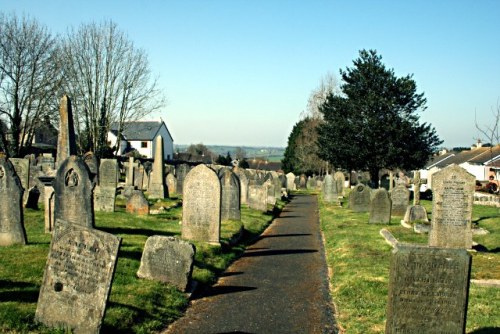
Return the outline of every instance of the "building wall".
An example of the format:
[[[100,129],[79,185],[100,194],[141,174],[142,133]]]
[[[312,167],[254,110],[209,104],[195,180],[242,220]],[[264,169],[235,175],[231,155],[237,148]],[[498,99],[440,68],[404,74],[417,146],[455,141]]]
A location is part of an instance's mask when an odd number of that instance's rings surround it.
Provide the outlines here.
[[[475,176],[476,180],[483,181],[488,180],[487,169],[485,166],[481,165],[474,165],[467,162],[464,163],[460,164],[461,167],[465,169],[471,174]]]

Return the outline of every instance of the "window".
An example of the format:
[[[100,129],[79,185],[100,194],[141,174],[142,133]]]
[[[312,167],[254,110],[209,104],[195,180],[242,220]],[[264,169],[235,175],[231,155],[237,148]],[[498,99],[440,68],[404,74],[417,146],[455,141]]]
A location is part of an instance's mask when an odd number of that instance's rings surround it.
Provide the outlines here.
[[[141,148],[147,148],[148,146],[148,142],[146,141],[142,141],[141,144]]]

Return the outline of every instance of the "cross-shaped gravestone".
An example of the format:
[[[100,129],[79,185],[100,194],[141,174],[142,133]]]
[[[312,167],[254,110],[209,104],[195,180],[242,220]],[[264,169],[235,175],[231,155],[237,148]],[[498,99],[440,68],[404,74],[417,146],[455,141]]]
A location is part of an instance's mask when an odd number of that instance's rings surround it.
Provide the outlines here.
[[[126,176],[126,185],[129,186],[133,186],[134,184],[134,168],[139,166],[139,164],[138,162],[134,162],[134,158],[133,157],[129,157],[129,161],[124,163],[124,165],[127,169]]]
[[[413,184],[414,194],[414,205],[420,205],[420,188],[421,184],[423,184],[422,180],[420,177],[420,171],[415,171],[414,174]]]

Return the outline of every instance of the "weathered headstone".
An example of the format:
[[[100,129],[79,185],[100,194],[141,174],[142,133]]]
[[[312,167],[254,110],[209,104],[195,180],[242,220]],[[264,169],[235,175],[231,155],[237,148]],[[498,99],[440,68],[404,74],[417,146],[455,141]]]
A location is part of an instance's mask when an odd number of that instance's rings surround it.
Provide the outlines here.
[[[296,190],[295,181],[296,176],[292,173],[291,172],[287,174],[286,175],[286,188],[288,191],[292,190]]]
[[[240,200],[241,204],[248,204],[248,179],[245,172],[240,168],[233,168],[233,172],[235,173],[239,180],[240,188]]]
[[[102,159],[99,168],[99,186],[103,187],[117,188],[118,170],[118,163],[116,159]]]
[[[126,169],[125,176],[125,185],[128,187],[133,187],[134,185],[134,170],[137,165],[138,167],[138,162],[134,163],[134,158],[130,156],[128,162],[125,162],[124,165]]]
[[[95,211],[114,212],[115,208],[116,192],[117,183],[118,165],[116,159],[102,159],[99,168],[99,185],[95,187],[94,192],[94,207]]]
[[[121,240],[114,235],[83,226],[84,223],[78,224],[57,220],[55,226],[36,310],[35,320],[51,327],[62,327],[71,330],[75,333],[99,333],[111,287],[119,247]]]
[[[140,190],[133,190],[131,195],[128,199],[126,205],[126,212],[138,215],[148,215],[149,213],[149,204],[142,191]]]
[[[268,180],[263,183],[264,188],[265,186],[267,190],[267,204],[269,204],[273,206],[276,204],[275,190],[275,186],[273,182],[270,180]]]
[[[89,176],[91,180],[94,184],[98,184],[99,174],[99,164],[98,160],[96,156],[93,152],[88,152],[84,154],[83,159],[83,160],[87,166],[89,171]]]
[[[391,200],[387,191],[385,188],[380,188],[375,190],[374,190],[370,204],[369,219],[369,223],[383,223],[388,224],[391,220],[391,213],[392,205]]]
[[[250,208],[264,212],[267,212],[267,198],[268,200],[267,187],[264,185],[249,185],[248,194],[248,203]]]
[[[344,189],[345,177],[344,173],[340,171],[335,172],[335,173],[333,177],[336,185],[336,189],[337,195],[338,197],[342,197],[344,193]]]
[[[30,163],[28,159],[16,158],[9,158],[9,160],[12,164],[24,190],[23,199],[23,203],[26,203],[28,195],[29,184],[30,176],[29,177],[30,171]]]
[[[411,228],[413,223],[418,222],[428,222],[428,218],[426,210],[422,205],[410,205],[412,206],[408,206],[403,220],[404,224],[402,225]]]
[[[144,172],[144,167],[139,163],[138,165],[134,167],[134,187],[139,190],[143,190]]]
[[[389,282],[389,295],[385,333],[389,334],[404,333],[421,333],[430,334],[453,333],[465,333],[471,256],[463,249],[448,249],[402,244],[398,244],[392,255]]]
[[[75,133],[74,129],[73,116],[71,102],[68,96],[65,95],[61,98],[59,111],[60,113],[59,130],[57,148],[56,165],[56,169],[59,169],[59,166],[68,158],[73,155],[77,154]]]
[[[429,246],[452,248],[472,248],[472,233],[471,226],[473,199],[475,188],[475,177],[464,169],[456,164],[452,164],[433,175],[433,205],[431,227],[429,238]]]
[[[40,195],[40,190],[35,186],[31,188],[30,188],[28,192],[28,194],[24,207],[36,210],[38,210],[38,202]]]
[[[60,164],[54,183],[54,220],[62,220],[76,224],[82,224],[88,227],[94,227],[93,196],[93,185],[89,177],[89,173],[88,168],[81,158],[75,156],[71,156]]]
[[[338,197],[336,195],[336,183],[335,183],[332,175],[329,174],[324,177],[323,184],[323,200],[328,203],[336,202],[338,201]]]
[[[398,185],[392,189],[390,193],[392,202],[392,215],[397,216],[404,216],[406,212],[409,202],[410,193],[408,189],[403,185]]]
[[[200,241],[219,244],[220,240],[221,204],[221,185],[216,173],[211,169],[202,164],[200,164],[189,171],[184,181],[182,225],[182,238],[189,240]]]
[[[371,189],[367,186],[359,182],[352,190],[349,197],[349,207],[352,211],[357,212],[368,212],[370,205],[370,195]]]
[[[24,190],[11,162],[3,157],[0,157],[0,246],[8,246],[18,244],[24,245],[27,241],[24,225],[22,204],[23,192]]]
[[[299,178],[299,184],[298,188],[301,189],[306,189],[307,187],[307,179],[305,174],[301,174]]]
[[[38,178],[43,185],[44,201],[44,229],[45,233],[49,233],[53,231],[54,223],[54,193],[53,182],[54,178],[47,176],[39,176]]]
[[[182,195],[183,193],[184,181],[186,177],[186,176],[190,170],[190,166],[187,164],[180,164],[176,166],[175,170],[175,174],[177,181],[177,189],[176,193]]]
[[[148,192],[150,198],[157,198],[162,199],[169,196],[166,193],[164,169],[163,142],[162,136],[157,136],[155,140],[155,147],[153,167]]]
[[[166,184],[168,191],[169,196],[176,193],[177,189],[177,181],[175,177],[172,173],[170,173],[166,175]]]
[[[239,180],[235,174],[229,169],[225,169],[220,177],[221,187],[221,220],[241,220],[240,197],[240,184]]]
[[[137,273],[137,277],[148,279],[155,280],[173,285],[182,291],[186,291],[188,287],[192,273],[195,253],[195,247],[191,244],[185,241],[179,240],[175,237],[157,236],[152,236],[147,239],[142,256],[140,267]]]

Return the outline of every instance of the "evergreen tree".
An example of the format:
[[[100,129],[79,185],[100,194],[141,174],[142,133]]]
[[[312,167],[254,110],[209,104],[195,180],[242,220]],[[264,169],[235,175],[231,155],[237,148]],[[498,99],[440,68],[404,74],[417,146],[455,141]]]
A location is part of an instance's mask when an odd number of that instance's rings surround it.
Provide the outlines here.
[[[364,169],[370,172],[373,184],[378,184],[378,171],[382,168],[416,169],[424,166],[428,159],[442,142],[431,125],[426,123],[420,124],[417,112],[426,110],[426,100],[423,93],[417,93],[416,84],[411,75],[398,78],[392,69],[387,69],[382,62],[382,57],[373,50],[361,50],[359,58],[353,61],[354,66],[340,72],[343,82],[341,88],[343,95],[330,95],[320,109],[325,121],[318,126],[318,144],[320,157],[336,166],[350,170],[355,169]]]

